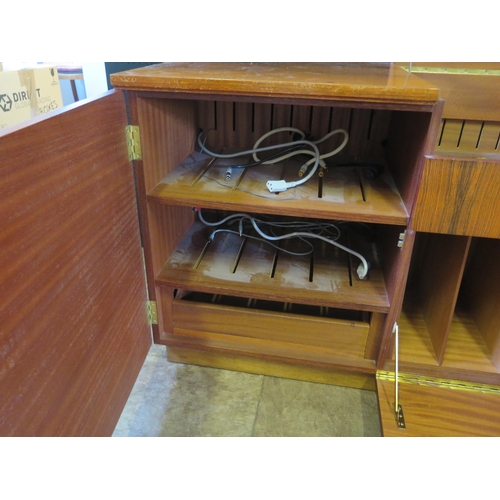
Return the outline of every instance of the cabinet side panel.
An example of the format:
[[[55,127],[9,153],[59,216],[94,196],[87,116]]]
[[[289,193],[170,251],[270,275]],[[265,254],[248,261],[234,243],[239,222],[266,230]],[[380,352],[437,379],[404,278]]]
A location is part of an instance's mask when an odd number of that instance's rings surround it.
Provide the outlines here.
[[[140,127],[143,159],[135,162],[138,190],[138,196],[141,218],[149,296],[150,300],[159,301],[161,296],[154,284],[155,277],[191,224],[193,217],[189,208],[152,205],[148,205],[146,195],[154,186],[194,150],[197,135],[195,101],[141,98],[132,92],[129,97],[131,120]],[[153,327],[155,342],[160,342],[163,331],[171,331],[171,315],[164,315],[170,308],[169,304],[158,307],[158,325]]]
[[[133,175],[127,156],[125,132],[126,116],[123,95],[119,91],[100,99],[83,103],[0,138],[2,157],[0,164],[0,218],[2,222],[0,243],[0,436],[100,436],[111,435],[151,343],[145,308],[146,295]]]

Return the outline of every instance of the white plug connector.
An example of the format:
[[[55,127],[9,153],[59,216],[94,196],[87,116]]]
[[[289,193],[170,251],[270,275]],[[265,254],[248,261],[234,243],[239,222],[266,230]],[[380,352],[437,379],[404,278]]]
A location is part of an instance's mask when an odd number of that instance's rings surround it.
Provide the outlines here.
[[[266,185],[268,189],[271,193],[277,193],[286,191],[289,187],[292,187],[286,181],[282,180],[269,180],[271,181],[267,181]]]
[[[362,263],[358,266],[357,271],[357,273],[360,280],[362,280],[367,276],[369,268],[367,264],[366,266]]]

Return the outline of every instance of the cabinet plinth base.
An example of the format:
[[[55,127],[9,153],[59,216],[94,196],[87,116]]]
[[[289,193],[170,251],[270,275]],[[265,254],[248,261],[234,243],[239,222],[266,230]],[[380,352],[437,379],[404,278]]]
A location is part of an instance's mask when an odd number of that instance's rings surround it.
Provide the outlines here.
[[[249,356],[237,355],[205,350],[192,349],[181,347],[167,346],[167,359],[172,362],[197,365],[263,375],[306,381],[369,390],[376,390],[375,374],[352,372],[325,367],[302,364],[294,364],[272,360],[266,360]]]

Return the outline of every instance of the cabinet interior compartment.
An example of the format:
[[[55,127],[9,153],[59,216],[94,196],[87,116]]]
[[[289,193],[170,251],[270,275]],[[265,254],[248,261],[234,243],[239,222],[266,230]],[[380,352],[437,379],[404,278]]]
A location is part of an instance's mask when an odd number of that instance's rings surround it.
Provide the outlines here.
[[[310,103],[304,100],[249,100],[182,98],[137,93],[137,110],[141,133],[143,161],[138,163],[138,181],[141,186],[139,201],[148,247],[145,254],[151,298],[158,301],[158,327],[153,328],[156,340],[166,344],[171,332],[180,328],[177,322],[181,308],[173,297],[176,289],[200,293],[298,305],[354,311],[370,315],[370,327],[363,339],[362,370],[367,369],[365,361],[376,359],[395,285],[404,269],[397,255],[398,236],[406,228],[422,165],[420,161],[431,116],[431,112],[411,111],[404,107],[357,103]],[[374,242],[366,242],[352,234],[347,244],[366,251],[371,264],[368,279],[358,280],[355,271],[359,263],[339,250],[329,251],[319,242],[314,244],[314,256],[292,257],[249,238],[244,244],[236,234],[217,235],[205,251],[208,236],[192,212],[193,207],[229,213],[242,212],[259,215],[343,221],[367,226],[376,236]],[[349,141],[320,177],[317,173],[306,183],[278,194],[270,193],[265,186],[268,180],[296,180],[302,160],[290,159],[279,164],[232,170],[231,180],[227,181],[226,174],[232,160],[210,158],[201,151],[196,139],[201,130],[207,133],[206,148],[221,152],[250,149],[262,135],[277,127],[298,127],[315,140],[340,127],[349,133]],[[331,150],[342,141],[338,133],[323,144]],[[280,140],[292,139],[290,132],[281,132]],[[308,322],[313,316],[305,315]]]
[[[498,374],[499,363],[500,315],[500,275],[498,269],[500,262],[500,245],[498,240],[419,232],[417,236],[403,312],[400,324],[400,364],[409,367],[417,365],[435,368],[437,374],[447,371],[457,378],[464,376],[468,379],[467,372],[481,378],[481,373]],[[486,375],[486,382],[496,381]]]
[[[248,211],[296,215],[300,212],[313,211],[318,217],[380,223],[405,225],[414,200],[421,164],[419,159],[423,149],[430,120],[430,113],[379,108],[351,107],[347,105],[325,106],[304,104],[304,100],[297,104],[227,101],[196,100],[190,101],[176,100],[176,110],[184,106],[187,110],[186,117],[176,117],[183,127],[182,135],[161,123],[172,121],[162,117],[162,113],[169,113],[170,105],[161,104],[157,106],[148,101],[171,101],[167,99],[146,99],[147,107],[153,110],[156,141],[148,140],[148,147],[154,148],[153,163],[167,154],[160,149],[170,148],[168,168],[156,168],[155,182],[146,182],[147,199],[158,203],[232,209],[236,206]],[[299,168],[307,159],[288,159],[274,165],[262,165],[244,168],[234,168],[252,161],[250,157],[231,159],[215,159],[199,151],[198,134],[203,131],[201,142],[210,150],[219,153],[230,153],[251,149],[260,137],[271,130],[283,127],[294,127],[300,129],[312,140],[317,140],[338,128],[348,131],[349,139],[343,150],[326,160],[328,166],[326,172],[320,169],[305,183],[280,193],[270,193],[266,185],[267,180],[300,181]],[[339,146],[344,134],[336,134],[317,146],[325,153]],[[293,133],[286,131],[274,135],[263,142],[263,146],[294,140]],[[230,180],[225,176],[230,165],[233,172]],[[175,155],[177,162],[171,162]]]

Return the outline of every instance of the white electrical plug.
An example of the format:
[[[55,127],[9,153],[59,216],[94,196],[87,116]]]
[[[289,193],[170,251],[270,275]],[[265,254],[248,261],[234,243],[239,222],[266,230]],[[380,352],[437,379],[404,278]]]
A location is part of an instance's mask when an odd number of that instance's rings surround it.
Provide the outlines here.
[[[358,266],[357,271],[357,273],[360,280],[362,280],[367,276],[369,267],[362,264],[364,263],[362,263]]]
[[[266,185],[268,189],[271,193],[277,193],[286,191],[289,187],[292,187],[286,181],[282,180],[269,180],[271,181],[267,181]]]

